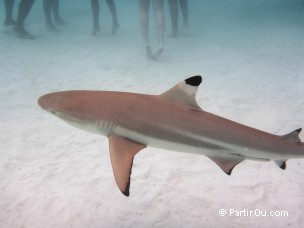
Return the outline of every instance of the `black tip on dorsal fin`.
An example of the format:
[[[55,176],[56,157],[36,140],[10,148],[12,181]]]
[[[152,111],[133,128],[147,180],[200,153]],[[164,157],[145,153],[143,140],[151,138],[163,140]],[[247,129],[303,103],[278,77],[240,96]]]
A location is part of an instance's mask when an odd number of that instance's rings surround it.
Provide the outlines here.
[[[298,128],[300,129],[294,130],[299,133],[302,131],[302,128]]]
[[[195,76],[189,78],[185,80],[186,84],[193,86],[198,86],[200,85],[202,81],[202,77],[199,75]]]

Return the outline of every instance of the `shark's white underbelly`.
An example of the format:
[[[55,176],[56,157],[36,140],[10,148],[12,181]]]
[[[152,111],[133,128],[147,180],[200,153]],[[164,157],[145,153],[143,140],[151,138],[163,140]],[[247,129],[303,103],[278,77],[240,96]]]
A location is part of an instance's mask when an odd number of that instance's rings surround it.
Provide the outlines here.
[[[202,137],[194,136],[199,141],[203,144],[207,145],[206,147],[198,146],[190,144],[181,143],[177,141],[170,141],[162,139],[158,137],[153,137],[138,133],[134,131],[120,127],[116,127],[113,133],[116,135],[124,137],[138,143],[152,147],[169,150],[180,152],[197,154],[204,155],[210,157],[217,157],[229,159],[233,159],[242,157],[245,159],[264,161],[269,161],[269,158],[257,157],[253,157],[252,152],[247,148],[237,146],[225,143],[211,139]]]
[[[90,121],[86,121],[74,118],[72,122],[70,118],[62,118],[67,122],[75,127],[88,131],[106,136],[113,134],[130,139],[135,142],[152,147],[180,152],[199,154],[211,157],[219,157],[225,159],[232,159],[241,157],[245,159],[264,161],[285,159],[281,154],[274,153],[270,151],[262,151],[231,144],[218,140],[198,135],[191,134],[190,132],[179,136],[179,140],[174,139],[174,137],[168,140],[168,138],[164,139],[157,135],[155,136],[151,136],[115,125],[113,122],[100,120]]]
[[[65,118],[64,114],[58,116],[75,127],[88,131],[106,136],[113,134],[127,138],[135,142],[152,147],[180,152],[199,154],[211,157],[219,157],[225,159],[234,159],[242,157],[242,158],[252,160],[267,161],[271,159],[274,160],[278,160],[283,159],[282,154],[274,153],[270,151],[260,151],[253,149],[231,144],[218,140],[199,135],[195,135],[190,132],[181,134],[178,135],[178,139],[173,137],[169,138],[163,138],[159,135],[150,136],[142,132],[138,132],[116,125],[110,121],[99,120],[89,121],[84,120],[73,117]]]

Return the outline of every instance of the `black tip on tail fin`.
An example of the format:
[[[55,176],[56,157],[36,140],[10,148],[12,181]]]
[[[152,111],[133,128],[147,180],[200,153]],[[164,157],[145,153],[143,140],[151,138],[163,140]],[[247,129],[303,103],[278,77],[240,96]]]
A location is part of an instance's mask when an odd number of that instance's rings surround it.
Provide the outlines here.
[[[284,170],[286,169],[287,165],[286,166],[286,161],[279,160],[275,160],[277,161],[273,161],[277,164],[278,167]]]
[[[202,77],[199,75],[195,76],[189,78],[185,80],[186,84],[193,86],[198,86],[200,85],[202,81]]]

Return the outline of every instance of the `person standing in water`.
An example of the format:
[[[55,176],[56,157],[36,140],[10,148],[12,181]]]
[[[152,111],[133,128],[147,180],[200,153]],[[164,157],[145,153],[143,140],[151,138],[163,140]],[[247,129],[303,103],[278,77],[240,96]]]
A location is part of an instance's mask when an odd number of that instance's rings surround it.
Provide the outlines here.
[[[13,9],[15,1],[13,0],[4,0],[5,9],[6,15],[4,23],[5,27],[6,26],[14,25],[14,30],[17,36],[21,38],[28,39],[33,39],[35,38],[24,29],[24,23],[35,1],[36,0],[21,0],[19,4],[17,19],[16,22],[13,18]]]
[[[53,12],[53,16],[55,23],[55,24],[60,25],[64,24],[64,20],[61,17],[59,13],[59,0],[43,0],[43,5],[46,22],[46,25],[49,31],[58,31],[58,30],[54,25],[52,19],[52,14]]]
[[[93,30],[92,35],[96,35],[100,30],[99,19],[100,6],[99,5],[99,0],[91,0],[92,13],[93,17]],[[106,0],[108,6],[110,10],[112,17],[112,29],[111,31],[112,35],[115,35],[120,26],[118,22],[117,16],[116,7],[114,0]]]
[[[169,1],[170,13],[171,18],[172,32],[170,36],[171,37],[177,37],[178,35],[178,2],[183,16],[183,23],[185,28],[187,28],[189,27],[188,16],[188,4],[187,0],[167,0]]]
[[[155,60],[159,58],[163,51],[164,38],[165,28],[165,21],[163,9],[163,0],[139,0],[139,16],[141,29],[145,47],[146,51],[147,58]],[[153,54],[152,55],[152,50],[150,45],[149,36],[149,10],[150,2],[152,1],[153,8],[155,16],[156,23],[158,36],[158,47],[155,53]]]

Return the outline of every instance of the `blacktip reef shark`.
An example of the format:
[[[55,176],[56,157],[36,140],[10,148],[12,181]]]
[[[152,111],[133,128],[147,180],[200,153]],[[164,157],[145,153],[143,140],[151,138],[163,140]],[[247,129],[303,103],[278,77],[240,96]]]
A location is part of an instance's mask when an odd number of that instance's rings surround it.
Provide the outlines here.
[[[169,150],[205,155],[217,164],[226,174],[230,175],[234,167],[245,159],[260,161],[267,161],[274,160],[280,168],[285,169],[287,158],[304,158],[304,145],[299,138],[300,128],[286,135],[279,136],[268,133],[237,123],[202,110],[197,103],[195,98],[198,88],[202,81],[202,76],[193,76],[181,82],[169,90],[159,95],[153,95],[106,91],[68,91],[51,93],[40,97],[38,103],[42,108],[70,124],[78,128],[105,136],[109,139],[110,156],[116,183],[123,194],[129,197],[130,178],[134,156],[141,150],[149,146]]]

